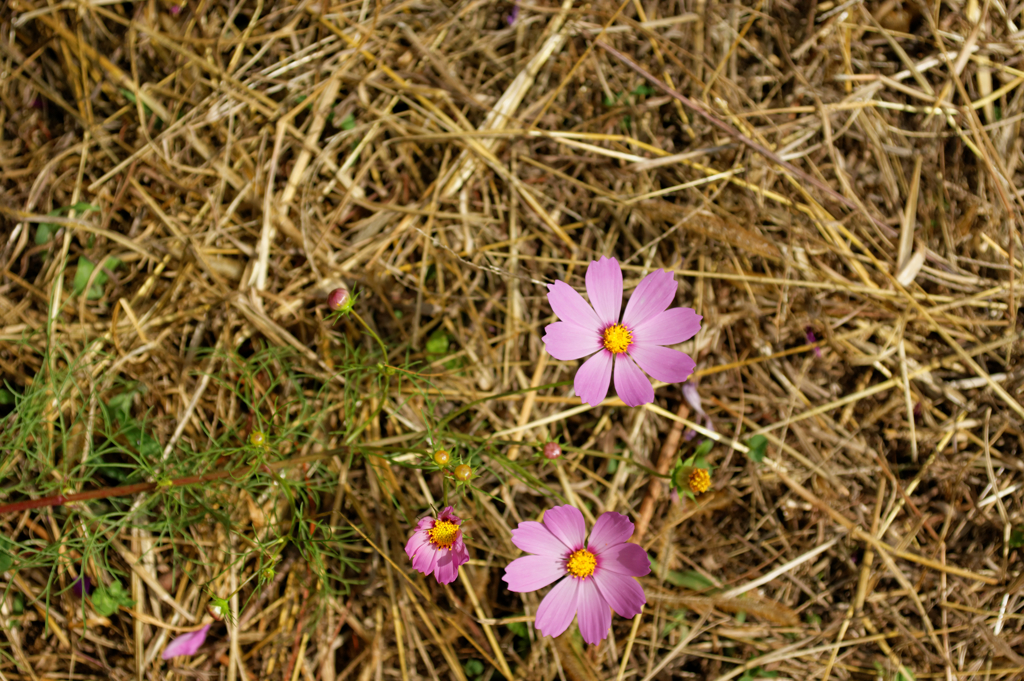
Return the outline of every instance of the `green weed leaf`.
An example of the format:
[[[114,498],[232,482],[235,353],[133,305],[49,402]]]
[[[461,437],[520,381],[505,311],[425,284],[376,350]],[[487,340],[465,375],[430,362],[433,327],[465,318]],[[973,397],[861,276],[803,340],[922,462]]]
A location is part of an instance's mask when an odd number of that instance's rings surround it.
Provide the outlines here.
[[[766,455],[768,442],[767,438],[763,435],[758,434],[746,441],[749,448],[747,455],[754,463],[761,463]]]
[[[474,659],[470,659],[464,664],[464,669],[467,676],[474,677],[481,675],[484,670],[484,665],[480,660]]]
[[[356,124],[355,118],[352,113],[349,113],[341,120],[340,125],[341,129],[346,130],[350,130],[354,128]]]
[[[113,615],[122,605],[129,608],[135,605],[135,601],[130,599],[119,582],[114,582],[108,587],[101,587],[95,590],[91,597],[93,607],[100,616],[107,617]]]
[[[75,295],[81,294],[85,289],[96,266],[94,262],[83,256],[79,258],[73,285],[73,291]],[[107,281],[109,277],[102,271],[95,276],[86,298],[91,300],[100,299],[103,295],[103,286]],[[104,263],[104,268],[110,270],[118,268],[123,262],[113,257],[108,257]]]

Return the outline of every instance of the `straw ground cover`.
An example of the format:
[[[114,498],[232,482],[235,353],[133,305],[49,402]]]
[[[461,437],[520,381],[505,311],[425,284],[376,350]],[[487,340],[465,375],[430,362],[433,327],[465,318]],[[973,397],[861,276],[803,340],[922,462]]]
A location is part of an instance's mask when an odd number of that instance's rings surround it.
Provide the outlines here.
[[[0,678],[453,679],[1012,679],[1024,674],[1021,352],[1024,71],[1020,3],[986,2],[511,3],[9,2],[0,16]],[[703,314],[703,330],[682,346],[698,363],[688,384],[657,385],[654,403],[630,409],[613,397],[593,408],[571,394],[577,363],[552,360],[540,339],[554,318],[544,286],[561,279],[581,291],[587,263],[604,255],[621,261],[628,291],[655,268],[670,268],[681,285],[675,302]],[[517,523],[568,502],[592,520],[607,510],[629,515],[652,562],[642,615],[616,619],[602,645],[583,645],[575,626],[555,640],[531,627],[542,593],[510,594],[501,578]],[[448,502],[462,518],[470,559],[455,582],[443,586],[413,570],[402,548],[418,519]],[[700,447],[712,469],[712,489],[694,499],[669,495],[669,472]],[[214,623],[196,654],[163,661],[169,640]],[[341,284],[357,294],[350,314],[332,316],[324,301]],[[457,462],[473,469],[466,483],[447,474]],[[555,438],[564,454],[552,461],[540,453]],[[452,453],[448,469],[432,458],[439,447]]]

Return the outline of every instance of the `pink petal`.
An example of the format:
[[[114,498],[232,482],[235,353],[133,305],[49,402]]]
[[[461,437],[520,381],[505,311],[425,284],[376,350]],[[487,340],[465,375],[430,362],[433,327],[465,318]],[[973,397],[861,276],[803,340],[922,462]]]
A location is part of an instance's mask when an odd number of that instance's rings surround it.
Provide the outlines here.
[[[563,321],[570,322],[584,328],[599,330],[602,326],[601,322],[594,310],[583,298],[580,294],[563,281],[557,281],[553,284],[547,286],[549,290],[547,296],[554,313]]]
[[[627,405],[633,407],[652,402],[654,398],[654,391],[648,379],[627,354],[619,354],[615,360],[615,386],[618,397]]]
[[[671,308],[649,318],[637,326],[633,327],[635,343],[650,345],[671,345],[685,341],[694,336],[700,329],[701,316],[696,314],[694,310],[689,308]]]
[[[601,572],[608,571],[627,576],[643,576],[650,573],[650,560],[643,548],[636,544],[630,543],[626,543],[611,546],[600,552],[598,559]]]
[[[412,565],[414,569],[425,575],[429,575],[435,571],[439,559],[442,552],[432,545],[428,544],[416,554],[412,560]]]
[[[593,580],[604,599],[621,617],[631,618],[640,613],[642,607],[646,602],[645,593],[636,579],[604,570],[599,570],[593,575]]]
[[[593,406],[598,406],[607,395],[611,379],[614,354],[607,350],[602,350],[584,363],[577,372],[574,381],[574,389],[576,394],[584,402]]]
[[[573,551],[583,548],[586,534],[586,526],[582,513],[575,507],[567,505],[553,507],[544,513],[543,522],[546,528],[563,543]]]
[[[593,261],[589,264],[585,279],[587,292],[592,305],[604,327],[619,322],[623,290],[623,280],[621,270],[617,260],[603,256],[597,261]]]
[[[454,558],[453,551],[439,551],[440,556],[434,571],[435,578],[439,584],[448,584],[456,580],[458,576],[458,568],[459,564]]]
[[[173,639],[166,647],[161,656],[163,660],[168,660],[178,656],[183,656],[194,655],[204,643],[211,624],[207,624],[200,629],[192,632],[186,633]]]
[[[582,579],[579,589],[579,594],[577,606],[579,630],[584,641],[590,644],[597,644],[607,637],[611,624],[611,611],[608,603],[598,589],[594,579]]]
[[[516,559],[506,566],[503,581],[507,582],[509,591],[520,593],[533,592],[546,586],[567,574],[563,562],[555,560],[548,556],[528,555]]]
[[[453,544],[452,550],[453,558],[458,566],[464,564],[469,560],[468,551],[460,533],[458,537]]]
[[[542,340],[548,353],[557,360],[565,361],[578,359],[594,353],[602,349],[602,338],[596,329],[590,330],[570,322],[557,322],[546,326]]]
[[[624,543],[633,535],[634,526],[627,516],[616,512],[605,512],[597,520],[591,531],[587,549],[595,553],[600,553],[611,546]]]
[[[429,537],[425,532],[416,531],[406,544],[405,550],[412,564],[413,568],[425,574],[429,574],[433,568],[431,567],[436,557],[437,549],[430,544]]]
[[[630,298],[623,316],[623,323],[630,328],[635,328],[651,317],[665,311],[674,300],[678,287],[673,274],[666,270],[655,270],[646,276],[635,289]]]
[[[535,619],[535,626],[543,635],[556,637],[563,633],[571,623],[576,614],[578,593],[577,587],[583,580],[571,578],[567,578],[556,584],[543,599],[537,611]]]
[[[572,549],[555,536],[543,523],[532,521],[523,521],[512,533],[512,541],[515,546],[528,553],[546,556],[557,559],[563,559]]]
[[[662,346],[636,343],[632,346],[628,353],[645,372],[657,380],[669,383],[683,382],[691,375],[695,367],[695,362],[685,353]]]
[[[446,506],[440,513],[437,518],[440,520],[446,520],[453,523],[457,525],[461,525],[461,519],[453,513],[453,506]]]

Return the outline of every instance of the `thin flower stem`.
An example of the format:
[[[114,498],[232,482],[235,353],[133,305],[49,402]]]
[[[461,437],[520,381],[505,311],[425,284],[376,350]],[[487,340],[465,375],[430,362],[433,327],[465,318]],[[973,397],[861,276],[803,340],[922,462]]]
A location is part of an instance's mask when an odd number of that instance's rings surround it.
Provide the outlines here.
[[[389,365],[388,355],[387,350],[385,345],[376,333],[368,325],[354,309],[350,311],[350,312],[376,341],[380,347],[384,358],[384,365]]]

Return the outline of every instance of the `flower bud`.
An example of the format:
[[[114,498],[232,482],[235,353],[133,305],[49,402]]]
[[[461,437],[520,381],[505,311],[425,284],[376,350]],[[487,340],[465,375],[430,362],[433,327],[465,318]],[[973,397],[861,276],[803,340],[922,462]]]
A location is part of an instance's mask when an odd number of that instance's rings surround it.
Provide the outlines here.
[[[562,450],[558,442],[552,441],[545,444],[543,448],[543,454],[545,458],[551,460],[559,458],[562,454]]]
[[[461,464],[455,468],[454,475],[457,480],[461,482],[466,482],[472,477],[472,471],[471,467],[465,464]]]
[[[450,460],[450,453],[447,451],[442,449],[435,452],[433,456],[434,462],[440,467],[444,468],[449,464]]]
[[[342,287],[332,290],[328,297],[327,302],[328,307],[333,311],[338,311],[342,309],[349,300],[350,296],[348,290]]]
[[[255,429],[249,436],[249,443],[253,446],[259,447],[264,445],[266,442],[266,437],[264,433]]]

